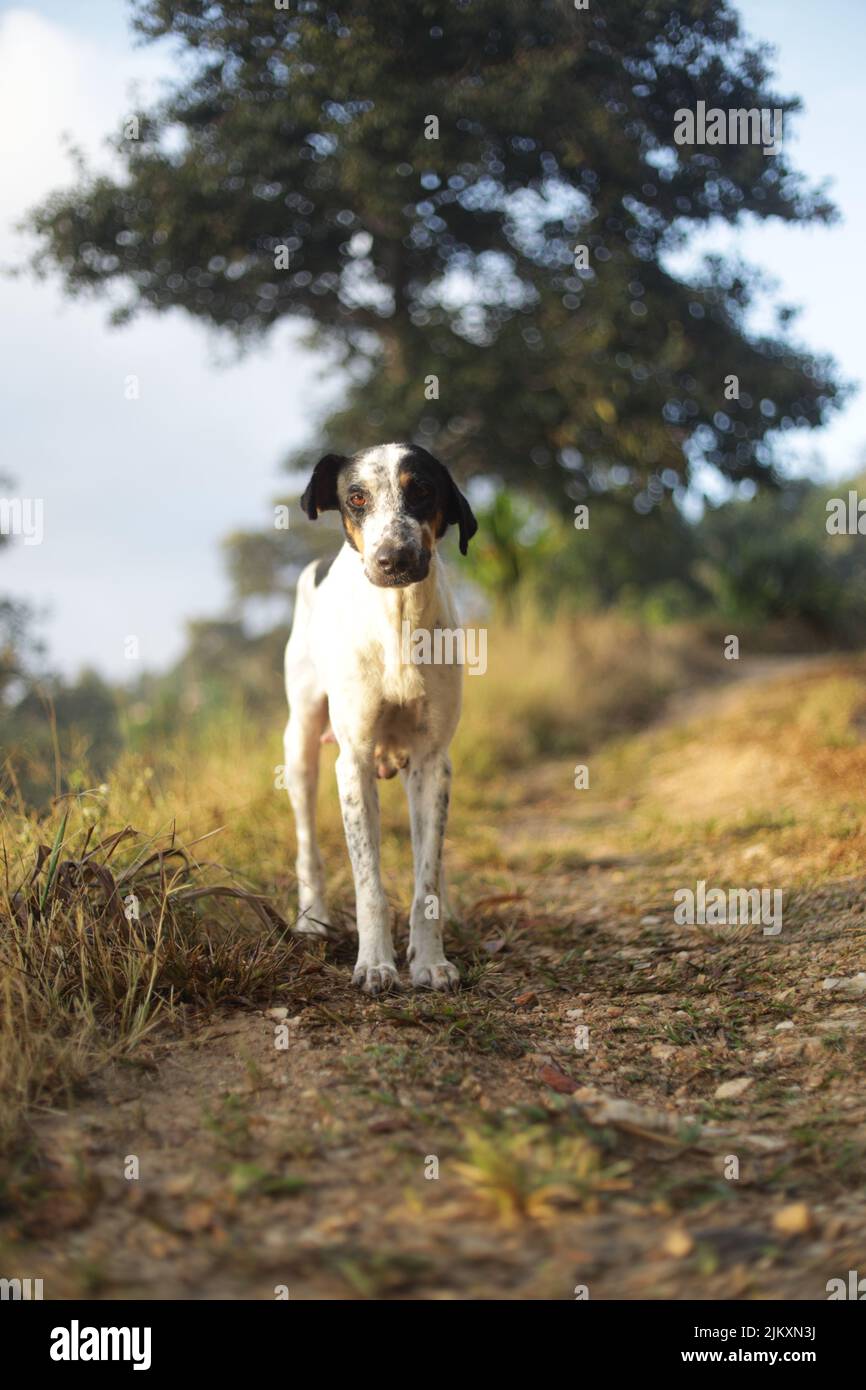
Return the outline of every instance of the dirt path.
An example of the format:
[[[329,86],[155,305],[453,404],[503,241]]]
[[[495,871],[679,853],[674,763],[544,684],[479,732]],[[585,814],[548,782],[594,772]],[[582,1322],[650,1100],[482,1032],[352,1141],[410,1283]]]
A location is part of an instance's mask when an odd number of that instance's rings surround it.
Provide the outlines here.
[[[864,969],[863,824],[866,756],[846,701],[864,673],[852,662],[821,662],[752,670],[738,686],[682,699],[655,728],[604,751],[590,766],[590,789],[573,789],[573,768],[551,763],[494,790],[476,810],[473,834],[448,847],[465,924],[454,932],[464,988],[455,998],[405,993],[375,1003],[350,990],[351,939],[307,947],[302,970],[268,1012],[233,1012],[185,1035],[158,1033],[69,1112],[37,1122],[51,1162],[2,1250],[43,1276],[47,1297],[272,1298],[283,1288],[291,1298],[571,1298],[584,1285],[591,1297],[824,1298],[827,1280],[866,1265],[864,1002],[855,985],[824,989],[827,977],[849,979]],[[678,926],[673,919],[674,892],[700,881],[725,887],[777,886],[784,891],[784,930],[768,937],[760,926]]]

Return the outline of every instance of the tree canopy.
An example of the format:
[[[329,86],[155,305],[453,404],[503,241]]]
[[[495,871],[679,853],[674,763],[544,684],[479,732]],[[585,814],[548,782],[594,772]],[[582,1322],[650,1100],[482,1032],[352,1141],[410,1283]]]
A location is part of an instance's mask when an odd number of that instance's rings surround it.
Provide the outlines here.
[[[768,158],[758,144],[678,145],[675,113],[705,100],[725,108],[797,110],[797,102],[773,91],[767,53],[748,44],[726,0],[607,0],[582,11],[567,0],[304,0],[285,9],[251,0],[140,0],[133,12],[142,36],[180,39],[186,57],[183,80],[152,110],[125,118],[115,143],[123,168],[117,177],[80,171],[77,187],[51,195],[33,214],[43,268],[59,268],[69,291],[118,289],[115,317],[179,307],[245,342],[284,320],[300,319],[352,369],[344,407],[327,421],[315,448],[355,449],[385,438],[413,437],[464,472],[484,471],[563,503],[612,487],[624,487],[647,512],[687,481],[697,462],[709,462],[733,482],[773,478],[773,431],[820,424],[841,393],[832,366],[794,343],[784,311],[772,336],[754,336],[746,325],[759,281],[751,269],[717,257],[688,283],[670,269],[670,254],[713,219],[777,218],[796,223],[831,219],[833,207],[791,167],[785,148]],[[737,375],[740,399],[726,399],[724,382]]]

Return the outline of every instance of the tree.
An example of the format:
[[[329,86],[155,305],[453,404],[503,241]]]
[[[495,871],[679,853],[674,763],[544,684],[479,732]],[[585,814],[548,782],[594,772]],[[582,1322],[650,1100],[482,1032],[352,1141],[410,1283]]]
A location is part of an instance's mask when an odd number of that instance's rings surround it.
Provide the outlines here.
[[[703,100],[727,109],[780,109],[787,122],[799,104],[772,91],[766,53],[749,45],[727,0],[613,0],[578,11],[568,0],[314,0],[283,8],[245,0],[147,0],[136,7],[136,25],[146,39],[179,38],[191,63],[182,83],[154,109],[126,122],[116,145],[125,170],[120,178],[82,172],[77,188],[51,196],[32,217],[43,242],[38,265],[59,268],[70,291],[123,289],[114,317],[178,307],[247,341],[287,318],[300,318],[354,370],[345,408],[330,419],[317,446],[353,449],[386,437],[413,436],[467,473],[481,470],[545,493],[559,504],[620,484],[648,511],[685,482],[695,461],[709,462],[730,480],[773,479],[772,432],[821,423],[840,393],[830,365],[793,344],[784,312],[775,337],[751,337],[744,324],[757,287],[754,271],[716,259],[690,284],[668,269],[668,254],[714,217],[733,223],[746,214],[795,222],[828,221],[833,208],[792,169],[784,150],[769,158],[757,144],[679,145],[674,138],[678,112]],[[724,380],[739,377],[739,399],[725,399]]]

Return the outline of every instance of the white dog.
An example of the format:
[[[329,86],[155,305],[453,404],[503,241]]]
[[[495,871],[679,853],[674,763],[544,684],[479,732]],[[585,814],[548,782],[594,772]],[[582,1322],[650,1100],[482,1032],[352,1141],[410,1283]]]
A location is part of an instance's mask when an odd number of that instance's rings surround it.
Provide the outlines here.
[[[301,574],[285,669],[290,715],[285,734],[286,779],[296,821],[299,929],[327,935],[324,877],[316,839],[315,812],[320,744],[333,736],[339,747],[336,770],[345,833],[354,876],[359,950],[352,982],[374,995],[398,985],[388,905],[380,874],[377,778],[402,774],[408,795],[415,873],[407,957],[413,985],[441,990],[455,989],[460,978],[442,948],[445,901],[442,856],[452,773],[448,750],[459,719],[463,673],[459,663],[420,666],[405,660],[406,633],[456,628],[456,611],[436,544],[451,523],[458,526],[462,554],[478,527],[469,505],[445,467],[420,447],[392,442],[349,457],[326,455],[317,465],[300,503],[310,520],[329,508],[341,511],[346,541],[324,579],[316,585],[316,561]]]

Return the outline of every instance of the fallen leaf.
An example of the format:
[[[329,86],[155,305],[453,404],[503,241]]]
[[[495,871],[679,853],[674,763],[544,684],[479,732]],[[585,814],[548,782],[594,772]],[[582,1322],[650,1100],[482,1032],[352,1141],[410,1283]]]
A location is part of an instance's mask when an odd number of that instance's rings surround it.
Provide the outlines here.
[[[723,1083],[715,1090],[714,1099],[718,1100],[735,1099],[740,1097],[753,1084],[753,1077],[744,1076]]]
[[[788,1235],[795,1235],[806,1234],[812,1229],[813,1219],[809,1207],[803,1202],[794,1202],[782,1208],[773,1215],[773,1226],[778,1232]]]
[[[692,1253],[695,1244],[688,1232],[681,1228],[677,1228],[670,1231],[665,1238],[663,1245],[664,1252],[675,1258],[683,1258]]]
[[[578,1084],[555,1064],[542,1066],[538,1073],[539,1079],[546,1085],[562,1094],[573,1094],[578,1088]]]
[[[207,1230],[213,1224],[214,1216],[214,1208],[213,1203],[202,1201],[192,1203],[184,1210],[182,1218],[182,1225],[185,1230],[191,1233]]]

